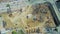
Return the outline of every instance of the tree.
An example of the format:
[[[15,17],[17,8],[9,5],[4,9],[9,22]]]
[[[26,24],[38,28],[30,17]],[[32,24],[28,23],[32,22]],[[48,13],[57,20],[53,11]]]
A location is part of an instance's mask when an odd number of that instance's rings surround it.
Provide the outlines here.
[[[5,21],[3,21],[3,26],[5,29],[6,24],[7,25]]]
[[[21,30],[19,30],[18,34],[23,34],[25,33]]]
[[[16,31],[12,31],[12,34],[17,34],[17,32]]]
[[[11,11],[10,4],[8,4],[5,6],[10,8],[7,9],[7,13],[11,13]]]
[[[35,31],[38,33],[40,33],[40,29],[39,28]]]
[[[5,6],[10,8],[10,5],[8,4]]]

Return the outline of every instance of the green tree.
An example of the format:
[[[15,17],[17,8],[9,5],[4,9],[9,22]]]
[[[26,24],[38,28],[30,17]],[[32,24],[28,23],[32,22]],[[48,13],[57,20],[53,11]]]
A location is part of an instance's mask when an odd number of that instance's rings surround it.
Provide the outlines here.
[[[11,11],[10,4],[8,4],[5,6],[10,8],[7,9],[7,13],[10,13],[8,14],[13,13]]]
[[[19,30],[18,34],[23,34],[25,33],[21,30]]]
[[[12,34],[17,34],[17,32],[16,31],[12,31]]]
[[[8,4],[5,6],[10,8],[10,5]]]

